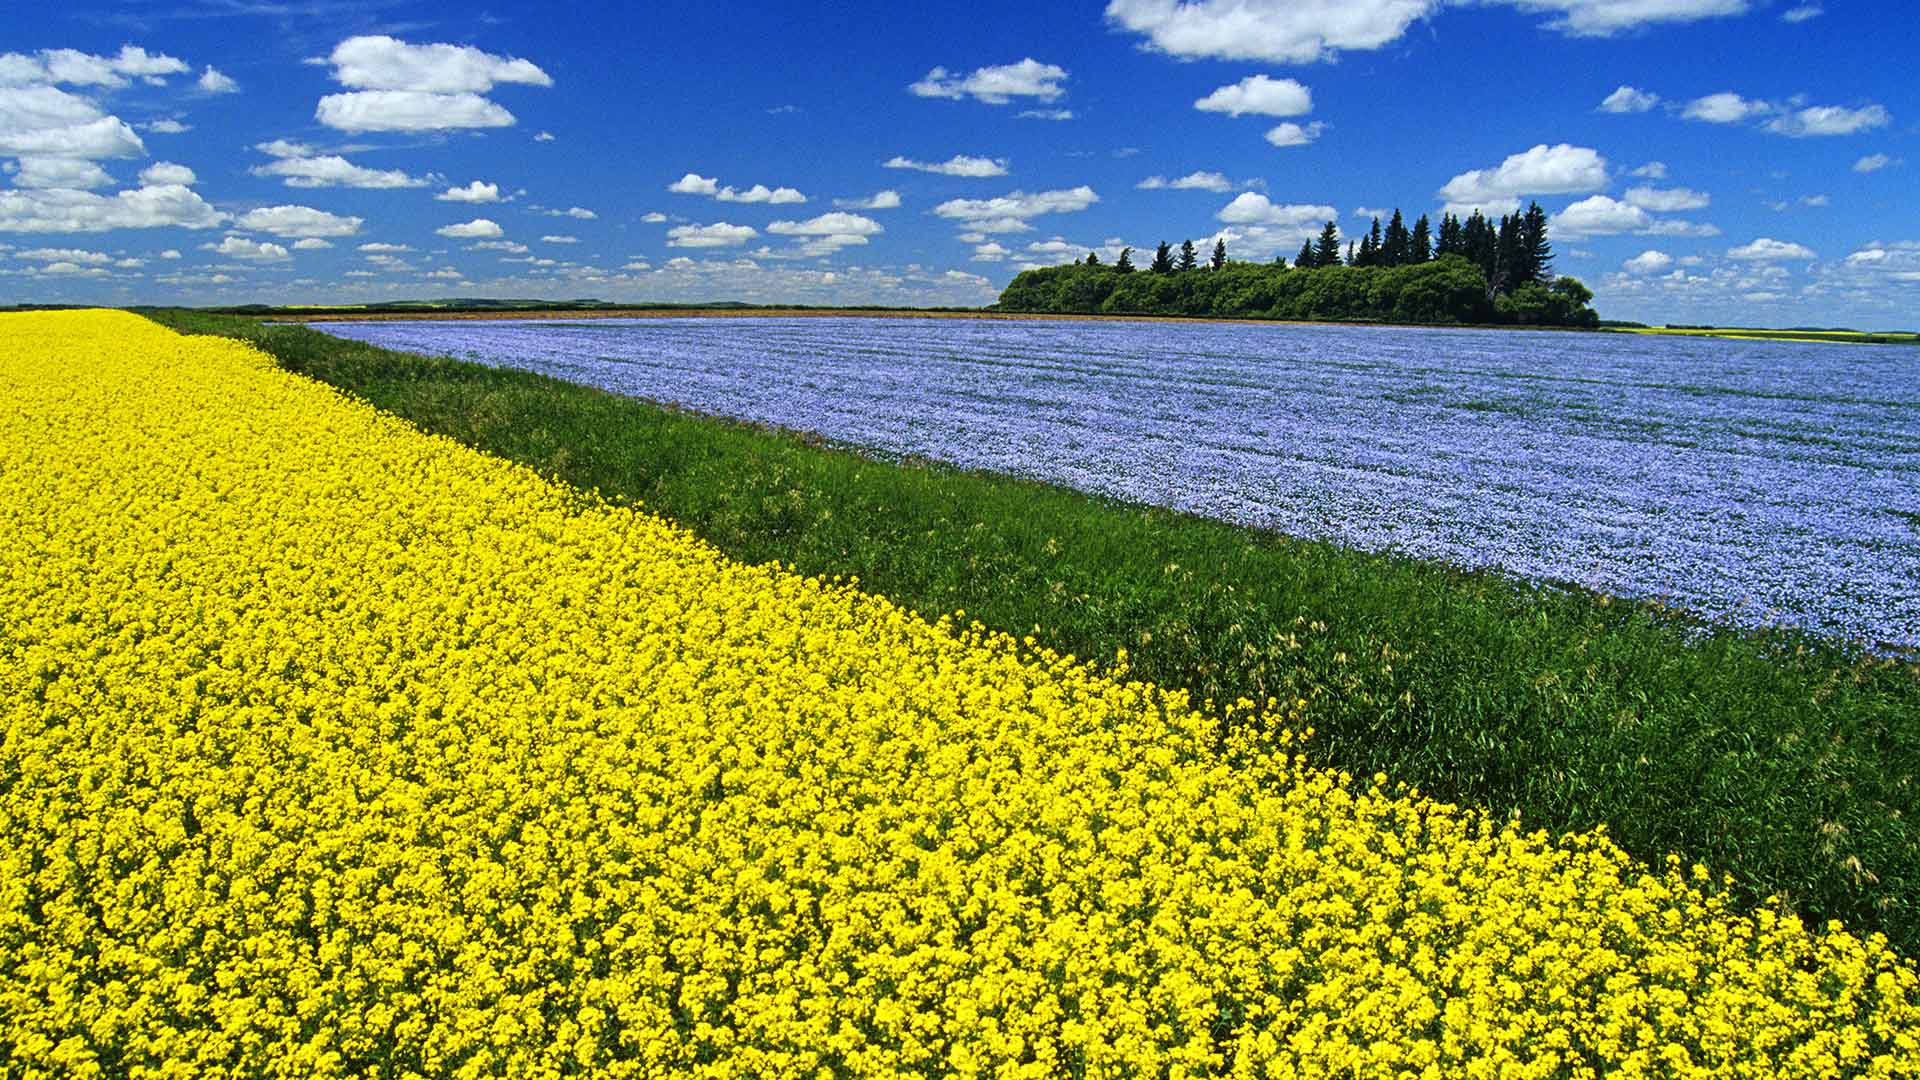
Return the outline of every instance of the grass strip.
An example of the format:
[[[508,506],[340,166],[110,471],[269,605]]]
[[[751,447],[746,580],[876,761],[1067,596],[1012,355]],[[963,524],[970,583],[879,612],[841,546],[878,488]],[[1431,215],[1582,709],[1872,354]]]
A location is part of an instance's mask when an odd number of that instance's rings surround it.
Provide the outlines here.
[[[790,562],[804,574],[857,575],[865,587],[930,616],[952,611],[1084,658],[1126,655],[1136,676],[1216,700],[1306,697],[1315,753],[1359,774],[1382,771],[1443,798],[1479,805],[1555,832],[1605,826],[1626,850],[1652,860],[1671,852],[1733,874],[1742,899],[1777,896],[1805,915],[1884,933],[1908,956],[1920,949],[1920,665],[1790,634],[1704,627],[1658,606],[1277,535],[1035,483],[919,462],[886,463],[800,435],[691,414],[534,374],[384,350],[302,328],[176,310],[145,313],[176,330],[246,338],[290,370],[318,379],[436,432],[618,501],[636,501],[687,526],[737,560]]]

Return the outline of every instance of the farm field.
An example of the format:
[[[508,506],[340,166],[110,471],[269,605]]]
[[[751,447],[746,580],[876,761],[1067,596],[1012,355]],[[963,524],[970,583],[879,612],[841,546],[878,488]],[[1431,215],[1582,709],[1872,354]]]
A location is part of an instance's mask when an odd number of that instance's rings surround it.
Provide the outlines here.
[[[420,425],[615,500],[666,515],[740,561],[782,560],[805,573],[848,576],[933,620],[960,607],[985,624],[1084,658],[1126,653],[1134,675],[1212,701],[1306,699],[1318,758],[1365,776],[1381,771],[1424,789],[1564,834],[1605,826],[1626,850],[1655,862],[1671,851],[1734,874],[1733,894],[1746,906],[1775,900],[1809,916],[1887,932],[1906,953],[1920,952],[1920,790],[1920,667],[1793,631],[1749,631],[1687,619],[1659,606],[1247,528],[1001,475],[964,471],[922,460],[886,462],[797,434],[690,413],[524,371],[386,350],[305,329],[183,312],[154,313],[170,325],[251,340],[287,369],[321,379]]]
[[[886,455],[927,457],[1312,538],[1666,602],[1720,621],[1785,625],[1902,649],[1920,640],[1920,404],[1910,351],[1630,337],[1336,327],[911,321],[651,320],[321,324],[329,332],[398,349],[519,367],[699,411],[792,428]]]
[[[1920,1057],[1920,977],[1879,938],[1730,906],[1712,869],[1628,859],[1602,835],[1549,836],[1430,800],[1384,775],[1362,780],[1315,766],[1288,731],[1310,701],[1241,705],[1226,730],[1180,692],[1103,674],[964,620],[934,623],[849,584],[739,562],[643,510],[606,503],[348,400],[232,341],[178,337],[130,315],[102,312],[1,318],[0,697],[7,737],[0,755],[0,1065],[21,1075],[655,1075],[1208,1073],[1305,1076],[1484,1069],[1554,1075],[1911,1076]]]

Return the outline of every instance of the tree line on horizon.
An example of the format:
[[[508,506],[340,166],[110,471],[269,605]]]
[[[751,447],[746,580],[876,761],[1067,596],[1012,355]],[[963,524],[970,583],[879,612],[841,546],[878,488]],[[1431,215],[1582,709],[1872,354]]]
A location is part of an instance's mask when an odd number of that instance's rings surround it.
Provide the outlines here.
[[[1593,294],[1577,279],[1555,274],[1546,212],[1535,202],[1524,212],[1501,216],[1497,224],[1477,210],[1464,220],[1450,212],[1443,214],[1437,234],[1424,214],[1409,228],[1397,207],[1384,227],[1376,215],[1368,232],[1342,249],[1338,224],[1328,220],[1316,239],[1305,241],[1290,265],[1284,254],[1267,264],[1230,261],[1225,238],[1218,238],[1204,266],[1191,239],[1176,249],[1162,240],[1145,272],[1137,272],[1131,247],[1123,248],[1112,265],[1104,264],[1095,251],[1073,264],[1022,272],[1010,283],[995,306],[1003,310],[1029,312],[1152,314],[1323,320],[1595,326],[1599,318],[1589,305]]]

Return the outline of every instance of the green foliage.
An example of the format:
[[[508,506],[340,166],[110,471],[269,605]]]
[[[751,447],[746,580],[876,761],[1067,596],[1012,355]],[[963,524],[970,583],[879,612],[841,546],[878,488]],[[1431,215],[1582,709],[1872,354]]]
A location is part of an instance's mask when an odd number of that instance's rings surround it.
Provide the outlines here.
[[[1856,931],[1883,930],[1911,956],[1920,944],[1920,666],[1848,653],[1818,640],[1692,624],[1652,604],[1631,604],[1571,588],[1520,586],[1497,576],[1289,538],[1012,479],[915,463],[885,464],[790,434],[685,413],[520,371],[394,353],[291,326],[164,311],[154,317],[179,329],[252,339],[290,370],[322,380],[433,431],[675,519],[738,560],[791,562],[801,573],[858,575],[863,586],[931,616],[964,607],[970,618],[1081,657],[1105,658],[1127,649],[1135,677],[1192,690],[1198,699],[1307,697],[1311,755],[1363,775],[1379,770],[1427,791],[1556,831],[1605,825],[1627,850],[1654,861],[1671,851],[1736,875],[1736,894],[1754,902],[1776,894],[1808,916],[1842,918]],[[1310,281],[1434,274],[1432,267],[1268,273],[1269,267],[1233,263],[1221,273],[1130,278],[1167,287],[1216,281],[1255,309]],[[1439,277],[1479,281],[1472,265],[1441,258]]]
[[[1226,243],[1224,237],[1217,239],[1210,258],[1209,269],[1218,272],[1225,266],[1228,260]]]
[[[1185,272],[1194,270],[1197,266],[1197,252],[1191,240],[1183,240],[1176,266],[1176,272]]]
[[[1556,293],[1542,286],[1517,303],[1509,296],[1490,301],[1486,279],[1471,263],[1458,255],[1395,267],[1334,265],[1304,274],[1281,265],[1224,262],[1215,273],[1128,275],[1112,267],[1078,264],[1023,271],[1002,292],[997,309],[1012,312],[1095,313],[1452,324],[1519,323],[1530,325],[1591,326],[1598,317],[1570,292]]]
[[[1333,221],[1327,221],[1324,226],[1320,236],[1314,248],[1314,268],[1323,268],[1341,265],[1342,261],[1340,251],[1338,227]]]
[[[1132,274],[1135,270],[1131,257],[1133,250],[1131,246],[1123,247],[1115,263],[1115,271],[1122,274]]]
[[[1152,274],[1161,275],[1172,273],[1174,269],[1170,245],[1163,240],[1159,244],[1149,269]]]

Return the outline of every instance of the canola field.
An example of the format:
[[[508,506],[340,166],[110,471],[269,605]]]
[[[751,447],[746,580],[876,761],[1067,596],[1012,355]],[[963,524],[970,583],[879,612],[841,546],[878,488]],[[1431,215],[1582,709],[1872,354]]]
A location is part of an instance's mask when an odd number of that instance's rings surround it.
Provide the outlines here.
[[[228,339],[182,338],[129,314],[0,315],[0,1076],[539,1077],[586,1076],[1920,1077],[1920,974],[1878,939],[1725,906],[1705,868],[1637,865],[1599,834],[1548,839],[1392,785],[1315,768],[1311,740],[1280,734],[1298,703],[1243,704],[1228,738],[1180,695],[995,635],[959,616],[933,625],[849,583],[734,563],[644,510],[610,506],[351,402]]]

